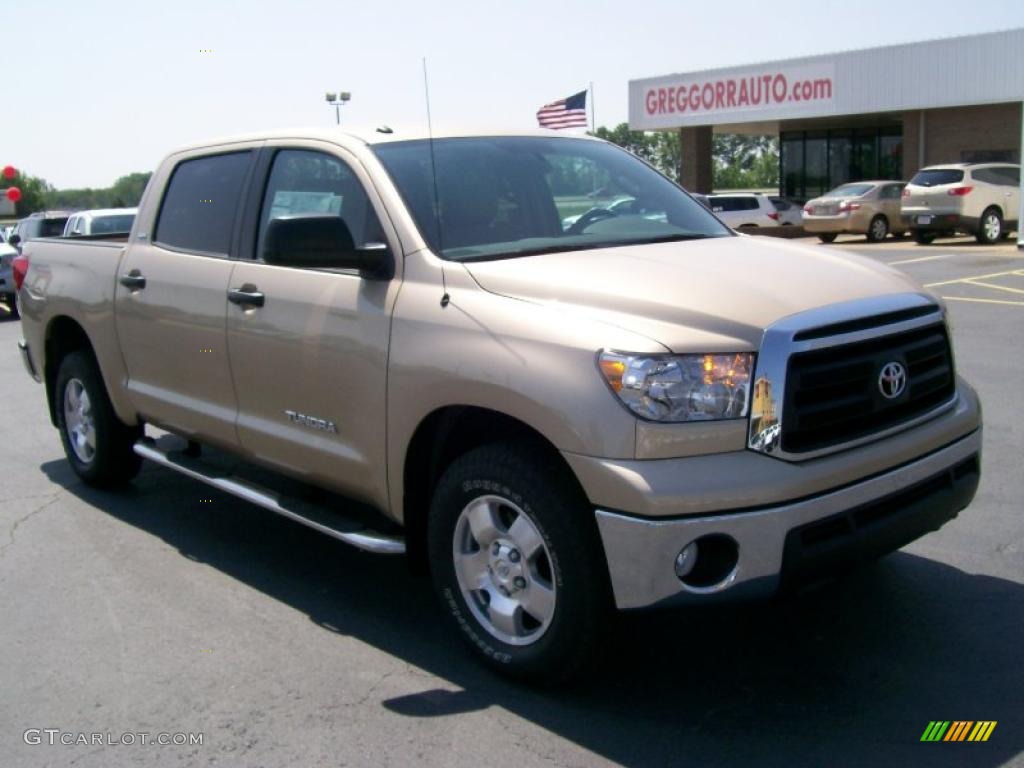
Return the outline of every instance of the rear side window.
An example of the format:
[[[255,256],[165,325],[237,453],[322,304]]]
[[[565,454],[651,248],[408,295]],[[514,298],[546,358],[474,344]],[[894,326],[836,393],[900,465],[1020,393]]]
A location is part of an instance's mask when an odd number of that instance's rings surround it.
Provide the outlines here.
[[[162,202],[153,242],[183,250],[225,255],[229,253],[236,212],[243,188],[246,172],[250,163],[251,153],[247,151],[198,158],[184,161],[175,168]]]
[[[942,185],[958,183],[962,181],[964,174],[962,170],[956,169],[933,169],[929,170],[921,170],[911,179],[910,183],[915,185],[928,187]]]
[[[1018,186],[1020,182],[1020,173],[1018,168],[1006,166],[979,169],[972,172],[972,178],[989,183],[1002,186]]]
[[[751,210],[757,210],[759,207],[758,200],[753,197],[711,197],[709,200],[712,210],[717,212],[722,211],[727,212]]]

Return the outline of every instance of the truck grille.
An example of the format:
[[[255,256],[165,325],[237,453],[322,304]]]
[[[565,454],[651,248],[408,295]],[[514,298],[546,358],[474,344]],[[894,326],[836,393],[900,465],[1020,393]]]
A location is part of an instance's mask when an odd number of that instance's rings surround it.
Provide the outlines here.
[[[789,361],[783,419],[782,446],[784,451],[795,453],[812,451],[847,442],[888,428],[921,415],[950,399],[956,390],[948,335],[943,323],[922,328],[845,345],[794,354]],[[883,396],[879,383],[880,370],[889,362],[900,362],[907,371],[906,390],[891,400]]]

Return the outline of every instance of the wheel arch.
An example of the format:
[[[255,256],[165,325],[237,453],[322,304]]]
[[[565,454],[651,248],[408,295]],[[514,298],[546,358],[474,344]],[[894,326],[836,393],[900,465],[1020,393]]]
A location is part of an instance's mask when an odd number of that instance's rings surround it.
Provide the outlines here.
[[[538,430],[521,420],[496,410],[478,406],[449,405],[436,409],[422,419],[415,430],[406,450],[402,468],[402,496],[400,508],[402,513],[410,565],[418,572],[425,572],[427,565],[426,539],[428,517],[433,489],[445,470],[455,459],[473,449],[491,443],[516,440],[528,444],[550,463],[554,471],[564,472],[586,497],[570,467],[553,443]]]

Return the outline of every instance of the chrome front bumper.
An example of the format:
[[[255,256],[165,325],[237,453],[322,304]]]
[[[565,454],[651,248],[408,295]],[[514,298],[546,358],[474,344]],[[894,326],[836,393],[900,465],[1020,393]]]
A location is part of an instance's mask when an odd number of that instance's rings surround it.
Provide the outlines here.
[[[804,571],[808,562],[843,564],[853,559],[850,555],[876,556],[897,548],[943,524],[968,504],[976,489],[981,447],[981,428],[928,455],[859,482],[812,497],[753,510],[662,519],[643,518],[598,509],[596,515],[618,608],[627,609],[676,602],[702,602],[716,596],[761,597],[776,593],[784,576]],[[697,589],[686,585],[677,577],[674,566],[678,555],[692,541],[711,535],[728,537],[737,544],[738,558],[734,567],[718,583]],[[820,522],[804,543],[800,541],[801,529]],[[806,542],[817,543],[825,547],[816,553]]]

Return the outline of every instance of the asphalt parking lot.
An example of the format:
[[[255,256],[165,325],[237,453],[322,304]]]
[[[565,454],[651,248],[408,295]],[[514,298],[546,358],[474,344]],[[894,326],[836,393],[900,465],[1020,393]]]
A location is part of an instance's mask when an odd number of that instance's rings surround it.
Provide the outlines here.
[[[965,239],[918,246],[908,239],[873,246],[858,238],[841,238],[826,249],[871,257],[908,272],[948,301],[958,368],[981,392],[986,418],[982,485],[974,504],[955,521],[846,581],[774,603],[630,616],[608,630],[609,660],[600,673],[567,690],[539,691],[507,683],[477,666],[442,622],[428,584],[411,576],[401,560],[368,555],[160,468],[147,467],[127,492],[106,494],[83,486],[70,471],[44,409],[43,390],[26,376],[18,354],[19,323],[0,317],[0,381],[4,417],[0,449],[0,762],[2,766],[161,764],[247,766],[366,765],[525,766],[780,765],[1024,765],[1024,471],[1024,401],[1024,253],[1010,243],[987,249]],[[202,746],[25,744],[26,729],[55,729],[71,733],[203,733]],[[921,732],[933,720],[997,720],[987,743],[920,743]]]

